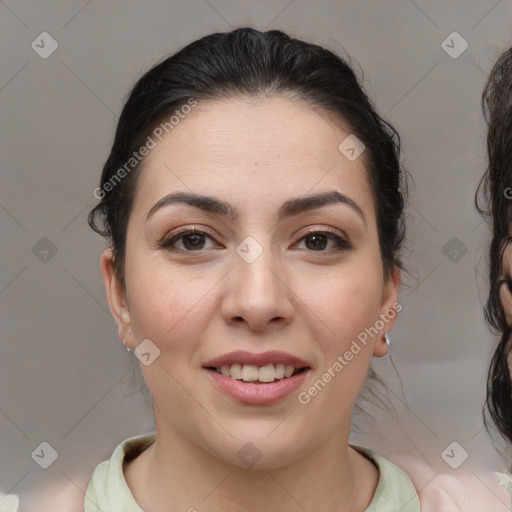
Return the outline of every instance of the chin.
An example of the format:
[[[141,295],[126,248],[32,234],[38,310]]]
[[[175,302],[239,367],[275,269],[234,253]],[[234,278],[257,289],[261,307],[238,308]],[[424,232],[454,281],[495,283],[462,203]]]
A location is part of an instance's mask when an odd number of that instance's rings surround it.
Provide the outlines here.
[[[224,461],[229,464],[244,469],[255,469],[266,470],[282,468],[296,461],[305,455],[308,451],[304,444],[304,437],[303,435],[296,439],[282,434],[278,435],[271,439],[265,435],[259,436],[252,436],[248,435],[228,440],[230,444],[217,447],[211,445],[206,448],[213,456]]]

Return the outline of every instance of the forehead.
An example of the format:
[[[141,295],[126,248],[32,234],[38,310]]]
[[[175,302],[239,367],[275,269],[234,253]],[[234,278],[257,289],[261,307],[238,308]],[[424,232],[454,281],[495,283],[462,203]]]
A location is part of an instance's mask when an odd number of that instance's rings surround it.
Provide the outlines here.
[[[260,199],[280,196],[281,202],[288,197],[335,188],[344,193],[353,194],[353,199],[373,210],[372,194],[367,175],[364,153],[354,161],[349,160],[337,147],[351,134],[341,121],[299,100],[286,98],[237,98],[217,101],[201,102],[160,140],[142,162],[136,201],[148,204],[157,200],[172,189],[209,193],[213,190],[230,196],[259,195]]]

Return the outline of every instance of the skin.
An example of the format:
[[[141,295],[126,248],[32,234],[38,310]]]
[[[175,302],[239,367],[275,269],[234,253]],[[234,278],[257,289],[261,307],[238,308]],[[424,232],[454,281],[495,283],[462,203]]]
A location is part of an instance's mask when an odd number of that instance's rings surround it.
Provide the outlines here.
[[[500,299],[504,309],[506,317],[507,323],[510,326],[512,326],[512,294],[508,287],[506,283],[501,286],[500,291]],[[504,252],[502,263],[503,273],[503,278],[512,276],[512,245],[509,244],[506,248]]]
[[[512,326],[512,293],[506,282],[500,286],[500,298],[505,314],[506,321],[508,326]],[[510,278],[512,275],[512,245],[509,244],[505,249],[502,261],[502,274],[501,278]],[[512,374],[512,352],[509,352],[507,359],[509,370]]]
[[[286,98],[256,99],[240,98],[200,104],[153,149],[144,161],[127,229],[125,289],[116,278],[110,248],[102,252],[101,269],[111,310],[125,344],[133,348],[148,337],[160,349],[160,356],[149,366],[140,365],[153,399],[157,442],[124,467],[125,477],[137,503],[147,512],[198,509],[202,510],[363,511],[370,503],[378,481],[378,469],[348,445],[351,409],[363,384],[372,356],[384,356],[389,349],[382,336],[393,328],[396,315],[306,406],[297,401],[297,392],[306,390],[347,350],[360,332],[371,326],[397,302],[400,277],[398,269],[385,281],[379,249],[375,209],[363,155],[351,163],[337,148],[349,133],[325,114]],[[236,349],[258,353],[279,349],[307,360],[312,368],[300,389],[274,405],[251,405],[239,403],[216,388],[202,363]],[[188,205],[174,203],[159,210],[146,221],[147,214],[160,199],[175,190],[215,196],[240,211],[236,220],[219,217]],[[278,209],[286,199],[333,190],[343,193],[361,207],[365,221],[349,206],[338,202],[276,222]],[[179,227],[207,230],[201,250],[191,250],[182,237],[174,243],[175,250],[159,248],[158,241],[172,236]],[[317,243],[304,237],[306,228],[325,231],[331,228],[353,248],[338,250],[335,239]],[[258,241],[264,252],[249,264],[234,250],[249,235]],[[236,454],[248,441],[254,444],[263,456],[253,468],[245,468]]]

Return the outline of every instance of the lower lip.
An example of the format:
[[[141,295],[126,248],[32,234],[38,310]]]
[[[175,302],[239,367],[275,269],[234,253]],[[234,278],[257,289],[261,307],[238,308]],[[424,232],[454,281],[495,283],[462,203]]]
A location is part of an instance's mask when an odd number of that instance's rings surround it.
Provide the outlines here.
[[[277,402],[294,392],[303,382],[310,369],[304,370],[296,375],[269,383],[260,383],[256,384],[230,378],[223,375],[213,370],[205,369],[220,389],[240,402],[250,404],[269,404]]]

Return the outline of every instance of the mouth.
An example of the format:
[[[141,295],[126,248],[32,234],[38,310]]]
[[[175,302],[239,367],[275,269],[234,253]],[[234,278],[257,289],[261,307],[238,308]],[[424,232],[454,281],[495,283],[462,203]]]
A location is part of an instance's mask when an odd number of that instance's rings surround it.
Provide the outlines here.
[[[245,351],[235,351],[216,358],[203,364],[203,368],[216,372],[225,377],[232,379],[250,383],[270,383],[291,378],[311,368],[308,362],[300,358],[282,351],[268,351],[264,353],[253,353]]]
[[[222,365],[219,372],[219,367],[207,367],[203,369],[210,378],[213,385],[239,403],[262,406],[277,403],[293,394],[304,382],[309,372],[310,367],[297,368],[288,364],[288,369],[284,369],[285,373],[282,378],[276,378],[282,375],[283,369],[278,365],[269,364],[262,367],[251,365],[231,364],[233,365]],[[233,372],[233,377],[222,373],[229,373]],[[274,366],[273,373],[270,366]],[[262,374],[260,381],[260,370]]]
[[[219,367],[206,367],[207,370],[216,372],[228,378],[254,384],[266,384],[288,379],[310,369],[309,367],[296,367],[292,365],[286,365],[282,363],[272,364],[268,364],[263,366],[259,366],[251,364],[242,364],[237,363],[229,365],[223,365]]]

